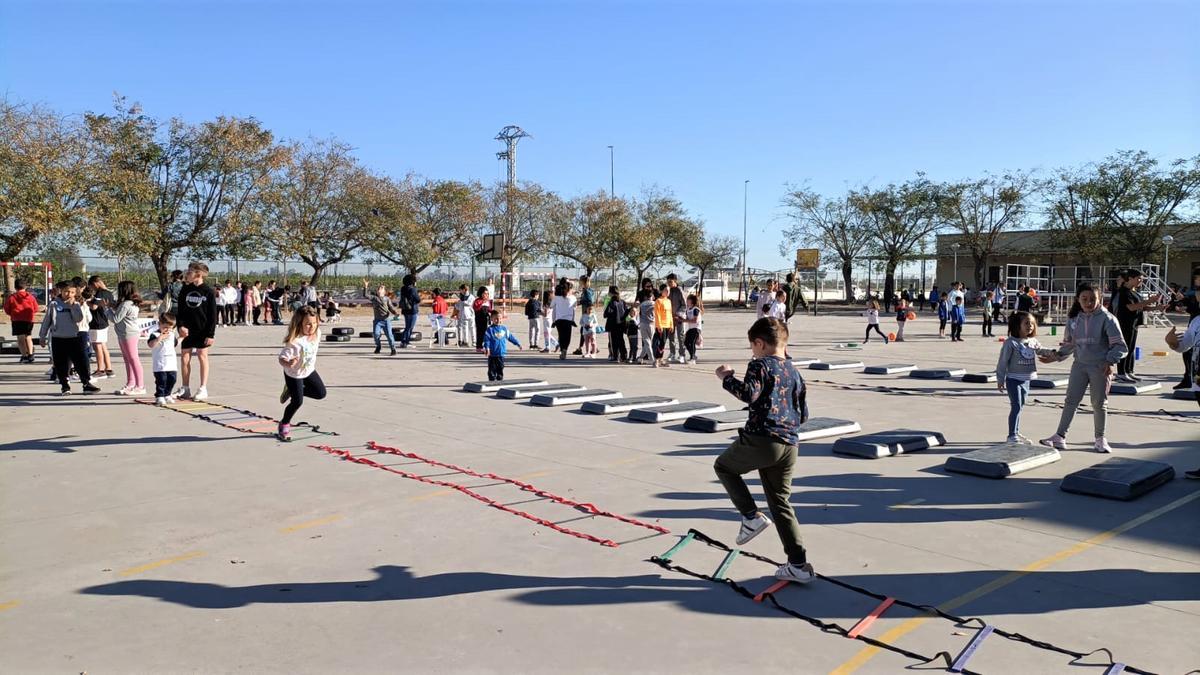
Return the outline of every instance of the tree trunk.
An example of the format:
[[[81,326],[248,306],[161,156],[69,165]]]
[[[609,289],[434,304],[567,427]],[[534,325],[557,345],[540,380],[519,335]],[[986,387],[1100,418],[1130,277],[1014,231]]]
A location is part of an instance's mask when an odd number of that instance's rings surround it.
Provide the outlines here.
[[[640,289],[641,285],[650,266],[648,263],[645,267],[638,267],[637,270],[638,284],[639,284],[638,288]]]
[[[888,260],[885,269],[885,274],[884,293],[883,297],[886,302],[894,297],[895,285],[895,271],[898,265],[898,261]]]
[[[168,269],[170,258],[170,252],[165,251],[155,254],[150,254],[149,257],[155,272],[159,285],[159,289],[165,292],[169,283],[169,273]]]
[[[852,260],[843,260],[841,267],[842,277],[844,282],[846,298],[847,302],[852,304],[855,300],[852,288]]]
[[[974,265],[974,278],[975,284],[974,288],[977,290],[982,290],[984,283],[984,276],[987,258],[985,254],[977,257],[973,255]]]

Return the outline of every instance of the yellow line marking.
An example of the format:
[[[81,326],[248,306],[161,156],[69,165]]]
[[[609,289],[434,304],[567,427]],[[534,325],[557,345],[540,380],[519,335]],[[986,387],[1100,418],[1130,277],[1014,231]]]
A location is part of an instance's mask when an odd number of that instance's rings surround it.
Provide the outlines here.
[[[898,509],[923,503],[926,501],[924,498],[918,498],[906,502],[890,506],[889,509]]]
[[[966,593],[938,605],[938,609],[949,612],[1017,581],[1027,575],[1074,556],[1199,498],[1200,492],[1195,492],[1174,501],[1065,549],[1027,565],[1019,570],[1011,572]],[[868,646],[832,671],[830,675],[850,675],[881,651],[878,647]],[[890,644],[919,627],[933,617],[925,616],[910,619],[892,629],[879,638],[881,642]]]
[[[339,513],[331,516],[326,517],[310,521],[287,527],[281,529],[280,532],[284,533],[288,533],[334,522],[344,518]]]
[[[433,498],[447,495],[460,493],[455,489],[449,488],[407,498],[407,501],[422,501]],[[541,471],[515,477],[518,480],[523,480],[544,476],[553,473],[550,471]]]
[[[206,555],[201,551],[195,551],[171,558],[167,558],[149,563],[139,566],[123,570],[118,573],[119,576],[128,576],[133,575],[175,563]]]
[[[20,604],[20,601],[13,600],[8,602],[0,603],[0,611],[2,611],[13,608]]]

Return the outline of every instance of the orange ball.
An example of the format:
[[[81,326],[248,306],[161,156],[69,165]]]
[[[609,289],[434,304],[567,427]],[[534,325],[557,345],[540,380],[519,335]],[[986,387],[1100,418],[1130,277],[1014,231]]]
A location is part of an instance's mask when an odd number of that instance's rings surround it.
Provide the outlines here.
[[[907,320],[916,320],[917,316],[915,312],[908,312],[907,315]]]
[[[893,332],[888,334],[888,339],[891,341],[896,339],[896,334]]]

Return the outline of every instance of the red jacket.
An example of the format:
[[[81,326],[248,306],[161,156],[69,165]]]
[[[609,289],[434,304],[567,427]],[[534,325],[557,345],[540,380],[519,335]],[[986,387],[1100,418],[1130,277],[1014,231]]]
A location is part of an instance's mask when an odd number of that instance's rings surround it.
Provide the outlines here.
[[[5,313],[9,315],[12,321],[17,322],[33,322],[35,313],[39,310],[39,305],[35,297],[27,291],[23,289],[10,295],[8,299],[4,302],[3,308]]]
[[[438,296],[433,300],[432,309],[432,314],[446,314],[448,310],[448,303],[442,296]]]

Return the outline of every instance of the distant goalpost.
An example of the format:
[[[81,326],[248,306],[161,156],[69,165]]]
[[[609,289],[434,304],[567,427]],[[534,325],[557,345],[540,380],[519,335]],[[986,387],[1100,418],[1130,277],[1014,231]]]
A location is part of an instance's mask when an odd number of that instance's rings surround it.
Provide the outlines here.
[[[53,267],[51,262],[18,262],[0,261],[0,267],[4,268],[6,279],[11,275],[14,280],[18,275],[19,268],[41,268],[44,276],[45,294],[43,301],[43,305],[51,296],[51,292],[53,285]]]

